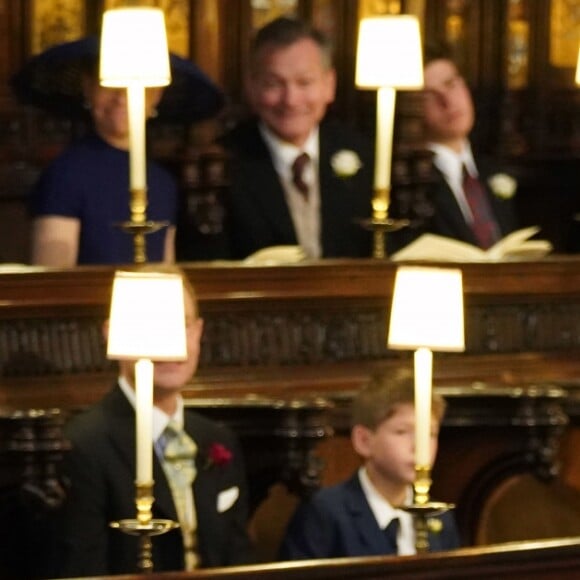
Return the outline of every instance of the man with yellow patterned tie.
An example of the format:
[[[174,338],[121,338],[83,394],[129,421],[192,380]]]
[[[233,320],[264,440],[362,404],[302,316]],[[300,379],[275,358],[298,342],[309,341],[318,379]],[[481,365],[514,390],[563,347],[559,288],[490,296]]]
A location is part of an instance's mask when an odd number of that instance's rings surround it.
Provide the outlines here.
[[[242,455],[236,439],[228,429],[184,407],[181,390],[197,370],[203,322],[198,316],[194,290],[184,276],[188,355],[185,362],[160,362],[155,364],[153,425],[154,453],[154,492],[153,517],[179,521],[180,527],[153,539],[153,559],[155,571],[169,571],[249,563],[251,559],[251,549],[247,531],[247,487]],[[109,527],[111,521],[135,517],[134,483],[135,465],[135,401],[133,363],[122,361],[118,383],[102,400],[70,421],[65,432],[73,447],[65,460],[66,475],[71,479],[68,499],[62,518],[62,533],[59,542],[60,576],[71,577],[134,573],[137,569],[137,539]]]

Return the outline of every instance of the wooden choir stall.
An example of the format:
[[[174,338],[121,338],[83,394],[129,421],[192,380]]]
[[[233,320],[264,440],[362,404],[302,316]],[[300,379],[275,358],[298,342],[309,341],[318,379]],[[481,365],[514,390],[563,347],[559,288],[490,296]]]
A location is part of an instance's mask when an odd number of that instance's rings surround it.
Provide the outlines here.
[[[349,443],[349,408],[353,394],[375,370],[410,367],[413,353],[388,351],[386,333],[396,263],[376,260],[305,262],[295,265],[254,267],[234,262],[182,264],[196,288],[205,325],[199,372],[185,392],[186,404],[230,425],[239,435],[245,455],[251,488],[252,528],[263,564],[254,568],[202,572],[195,578],[377,578],[385,576],[446,578],[452,565],[461,578],[500,577],[507,573],[520,578],[561,578],[580,567],[580,481],[580,463],[574,450],[580,437],[578,395],[580,366],[580,263],[576,258],[554,256],[539,262],[463,263],[466,325],[466,353],[436,356],[433,381],[449,405],[440,436],[439,455],[433,473],[433,498],[454,503],[464,545],[472,546],[453,554],[285,565],[272,563],[284,525],[298,501],[318,487],[344,479],[359,465]],[[81,267],[69,270],[6,268],[0,275],[0,513],[5,524],[0,532],[0,577],[18,569],[22,577],[42,578],[44,561],[49,558],[42,539],[50,530],[51,515],[61,504],[67,492],[58,467],[68,446],[61,429],[68,415],[99,399],[115,380],[115,366],[105,358],[102,324],[106,317],[114,269],[107,267]]]

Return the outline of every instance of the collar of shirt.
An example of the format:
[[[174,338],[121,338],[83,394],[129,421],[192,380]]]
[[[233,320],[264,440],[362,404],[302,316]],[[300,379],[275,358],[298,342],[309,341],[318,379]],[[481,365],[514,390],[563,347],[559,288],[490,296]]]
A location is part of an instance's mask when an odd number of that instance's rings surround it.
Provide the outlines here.
[[[478,172],[473,155],[470,143],[466,140],[462,149],[459,153],[442,144],[434,143],[428,144],[428,148],[434,153],[434,157],[433,161],[436,166],[445,176],[449,180],[461,182],[463,177],[463,166],[465,166],[469,174],[474,177],[478,177]]]
[[[299,147],[281,140],[275,135],[268,128],[264,123],[260,123],[259,128],[262,135],[271,153],[273,162],[276,172],[280,175],[290,178],[292,165],[299,154],[304,152],[308,154],[313,165],[318,163],[319,152],[319,127],[313,129],[303,146]]]
[[[399,518],[400,526],[400,530],[397,541],[398,547],[398,553],[407,555],[416,553],[414,542],[415,538],[413,520],[410,513],[392,506],[376,489],[370,479],[364,467],[361,467],[358,472],[359,480],[365,496],[373,514],[380,528],[385,529],[390,522],[395,518]],[[407,505],[412,503],[413,495],[412,488],[409,486],[405,503]]]
[[[313,130],[301,148],[282,141],[271,132],[265,125],[261,123],[260,130],[270,152],[275,170],[283,187],[286,202],[295,230],[297,241],[309,258],[318,258],[322,255],[321,232],[320,196],[320,187],[318,175],[319,157],[319,131],[318,127]],[[302,179],[310,186],[307,200],[297,189],[292,180],[292,166],[297,156],[304,152],[308,154],[311,161],[305,168]]]
[[[153,424],[152,428],[153,442],[156,442],[167,426],[171,419],[182,428],[184,424],[184,406],[182,396],[177,397],[177,407],[173,416],[169,416],[155,406],[153,406],[152,418]],[[136,396],[135,391],[130,385],[124,376],[120,376],[118,380],[118,384],[130,403],[135,410],[136,408]]]
[[[467,222],[471,223],[473,220],[472,212],[468,204],[463,191],[463,166],[465,166],[469,174],[473,177],[478,177],[478,172],[473,155],[470,143],[465,140],[462,150],[458,153],[446,146],[436,143],[429,143],[428,147],[434,154],[433,162],[443,175],[455,197],[462,213]]]

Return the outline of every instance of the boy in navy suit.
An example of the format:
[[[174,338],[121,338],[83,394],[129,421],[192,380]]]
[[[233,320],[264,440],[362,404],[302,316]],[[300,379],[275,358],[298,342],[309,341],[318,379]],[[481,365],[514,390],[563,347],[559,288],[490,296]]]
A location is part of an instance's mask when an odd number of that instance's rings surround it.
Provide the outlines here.
[[[368,556],[395,554],[407,555],[415,553],[415,534],[411,515],[399,508],[412,502],[412,485],[415,476],[414,423],[414,383],[410,377],[390,378],[384,375],[376,377],[359,393],[354,402],[351,437],[353,447],[364,463],[348,481],[317,491],[311,499],[300,506],[290,522],[280,550],[280,558],[284,560],[299,559]],[[429,521],[429,542],[431,551],[459,548],[459,538],[453,516],[449,511]],[[444,409],[444,400],[434,395],[432,407],[433,415],[431,445],[432,462],[436,457],[438,432]]]

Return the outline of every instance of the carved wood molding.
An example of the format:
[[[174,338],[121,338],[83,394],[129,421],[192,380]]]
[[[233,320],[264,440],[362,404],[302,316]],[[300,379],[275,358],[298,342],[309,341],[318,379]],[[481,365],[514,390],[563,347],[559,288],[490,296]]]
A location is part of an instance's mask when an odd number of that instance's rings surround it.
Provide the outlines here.
[[[256,311],[255,307],[229,309],[226,304],[218,311],[202,312],[205,322],[200,368],[229,367],[268,367],[305,366],[332,363],[375,361],[401,357],[386,348],[387,309],[383,306],[327,300],[320,302],[314,299],[310,302],[290,304],[282,302]],[[103,317],[73,316],[0,320],[0,377],[44,376],[81,373],[110,373],[114,366],[105,356],[102,332]],[[574,350],[580,348],[580,300],[570,303],[554,302],[475,306],[466,306],[466,354],[512,353]]]
[[[199,390],[236,388],[238,392],[265,392],[277,385],[280,389],[320,391],[357,387],[375,367],[410,365],[412,352],[391,352],[385,347],[388,312],[397,263],[376,260],[328,261],[281,267],[247,267],[235,262],[213,265],[183,264],[186,273],[196,287],[205,326],[199,372],[191,388]],[[580,375],[580,272],[577,259],[552,259],[537,263],[463,264],[467,347],[465,354],[437,353],[434,371],[437,384],[468,384],[476,380],[510,384],[574,379]],[[33,401],[67,406],[89,401],[110,384],[116,366],[105,359],[101,326],[107,312],[114,269],[105,267],[85,268],[64,271],[35,269],[23,272],[0,274],[0,401],[23,401],[28,408]],[[80,383],[99,387],[79,391]],[[59,385],[61,400],[49,385]]]

